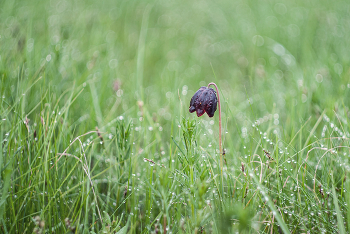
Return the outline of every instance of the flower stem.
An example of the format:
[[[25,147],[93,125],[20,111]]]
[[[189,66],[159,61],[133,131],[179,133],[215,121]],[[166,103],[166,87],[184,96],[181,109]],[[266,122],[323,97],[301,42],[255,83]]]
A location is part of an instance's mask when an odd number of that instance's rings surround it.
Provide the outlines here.
[[[223,157],[222,140],[222,130],[221,113],[221,106],[220,102],[219,91],[217,85],[214,83],[212,82],[208,84],[208,89],[210,85],[214,85],[216,89],[218,101],[219,111],[219,139],[220,159],[220,163],[221,173],[222,175],[223,163]]]

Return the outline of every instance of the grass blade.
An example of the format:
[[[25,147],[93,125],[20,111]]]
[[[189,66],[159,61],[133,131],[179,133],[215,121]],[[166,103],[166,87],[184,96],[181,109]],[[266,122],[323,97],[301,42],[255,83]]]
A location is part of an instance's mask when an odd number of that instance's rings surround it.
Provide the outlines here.
[[[333,200],[335,208],[337,215],[337,222],[340,234],[344,234],[346,233],[344,223],[344,221],[342,217],[342,213],[339,207],[337,196],[334,186],[333,172],[331,176],[332,180],[332,190]]]

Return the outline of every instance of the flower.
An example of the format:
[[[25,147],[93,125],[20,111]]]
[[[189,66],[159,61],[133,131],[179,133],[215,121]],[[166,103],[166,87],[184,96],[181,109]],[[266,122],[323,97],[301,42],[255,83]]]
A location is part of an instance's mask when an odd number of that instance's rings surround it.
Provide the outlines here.
[[[203,86],[197,91],[191,99],[190,103],[189,112],[192,113],[196,111],[198,117],[202,116],[205,112],[207,113],[209,117],[213,117],[215,112],[217,108],[217,98],[216,93],[214,89]]]

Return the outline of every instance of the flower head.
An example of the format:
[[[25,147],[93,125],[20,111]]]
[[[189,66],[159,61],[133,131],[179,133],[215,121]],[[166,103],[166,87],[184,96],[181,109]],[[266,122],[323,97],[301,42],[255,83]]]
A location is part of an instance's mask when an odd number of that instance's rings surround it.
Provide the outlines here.
[[[216,93],[214,89],[203,86],[197,91],[191,99],[190,103],[189,112],[192,113],[196,111],[198,117],[202,116],[205,112],[207,113],[209,117],[213,117],[215,112],[217,108],[217,100]]]

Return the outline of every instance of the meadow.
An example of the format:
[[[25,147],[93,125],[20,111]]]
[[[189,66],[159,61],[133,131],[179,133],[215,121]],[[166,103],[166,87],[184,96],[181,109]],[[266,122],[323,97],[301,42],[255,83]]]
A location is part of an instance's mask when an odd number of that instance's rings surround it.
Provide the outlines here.
[[[350,179],[350,123],[350,5],[349,1],[303,0],[244,0],[148,1],[36,0],[28,1],[0,0],[0,233],[244,233],[350,233]],[[222,114],[223,164],[220,163],[218,110],[211,119],[206,114],[199,118],[189,111],[190,100],[196,91],[214,81],[219,86]]]

